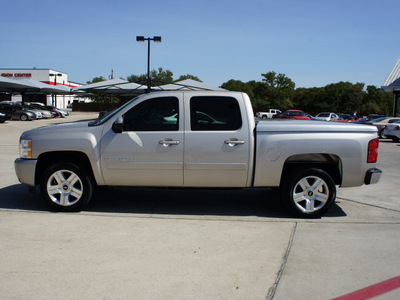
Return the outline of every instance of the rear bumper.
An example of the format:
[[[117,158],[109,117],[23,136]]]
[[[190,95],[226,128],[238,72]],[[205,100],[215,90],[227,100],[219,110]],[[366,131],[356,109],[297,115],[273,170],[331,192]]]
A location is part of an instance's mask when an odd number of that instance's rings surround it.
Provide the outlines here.
[[[35,185],[35,172],[36,168],[37,160],[33,160],[17,158],[14,163],[15,171],[19,181],[22,183],[32,187],[36,186]]]
[[[379,169],[375,168],[373,169],[369,169],[366,174],[364,183],[367,185],[372,184],[374,184],[378,182],[379,181],[382,174],[382,171]]]

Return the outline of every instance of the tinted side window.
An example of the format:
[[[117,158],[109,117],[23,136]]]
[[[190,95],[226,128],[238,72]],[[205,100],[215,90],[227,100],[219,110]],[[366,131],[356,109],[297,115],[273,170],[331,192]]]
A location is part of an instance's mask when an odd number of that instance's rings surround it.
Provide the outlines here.
[[[144,101],[131,109],[124,115],[124,131],[177,131],[179,128],[179,102],[177,98],[173,97],[162,97],[160,98],[155,98]]]
[[[191,130],[197,131],[220,130],[238,130],[242,125],[242,120],[239,105],[236,99],[231,97],[206,96],[192,97],[190,101],[191,123]]]

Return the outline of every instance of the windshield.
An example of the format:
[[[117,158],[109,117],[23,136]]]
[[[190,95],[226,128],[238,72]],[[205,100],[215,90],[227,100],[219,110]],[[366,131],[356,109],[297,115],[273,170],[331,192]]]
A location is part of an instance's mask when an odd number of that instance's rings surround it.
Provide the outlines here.
[[[317,117],[328,117],[331,115],[328,113],[320,113],[320,115],[319,113]]]
[[[89,126],[96,126],[104,124],[106,122],[116,114],[131,103],[137,99],[139,98],[137,97],[129,101],[123,105],[113,111],[109,114],[103,118],[99,118],[89,123]]]

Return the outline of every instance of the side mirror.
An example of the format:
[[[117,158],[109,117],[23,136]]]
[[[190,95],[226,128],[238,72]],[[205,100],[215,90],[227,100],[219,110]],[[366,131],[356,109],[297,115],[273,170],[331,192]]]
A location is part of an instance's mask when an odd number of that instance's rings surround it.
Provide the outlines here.
[[[121,115],[120,118],[119,116],[115,122],[114,122],[112,126],[112,130],[116,133],[122,133],[123,131],[123,118]]]

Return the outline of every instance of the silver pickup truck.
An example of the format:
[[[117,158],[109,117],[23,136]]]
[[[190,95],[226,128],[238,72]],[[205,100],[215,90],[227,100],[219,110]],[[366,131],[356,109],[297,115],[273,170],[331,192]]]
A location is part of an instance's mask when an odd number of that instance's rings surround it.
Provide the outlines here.
[[[246,94],[237,92],[196,91],[184,92],[175,91],[144,94],[128,102],[105,117],[93,121],[64,124],[34,129],[23,133],[20,138],[20,157],[15,162],[15,169],[20,182],[32,188],[39,184],[44,199],[54,209],[62,211],[75,211],[83,209],[93,197],[94,186],[182,187],[187,188],[252,188],[271,187],[281,191],[283,200],[295,214],[305,217],[322,216],[335,201],[336,186],[349,187],[377,183],[382,173],[376,166],[379,144],[375,127],[355,124],[296,120],[285,120],[255,121],[250,100]]]

